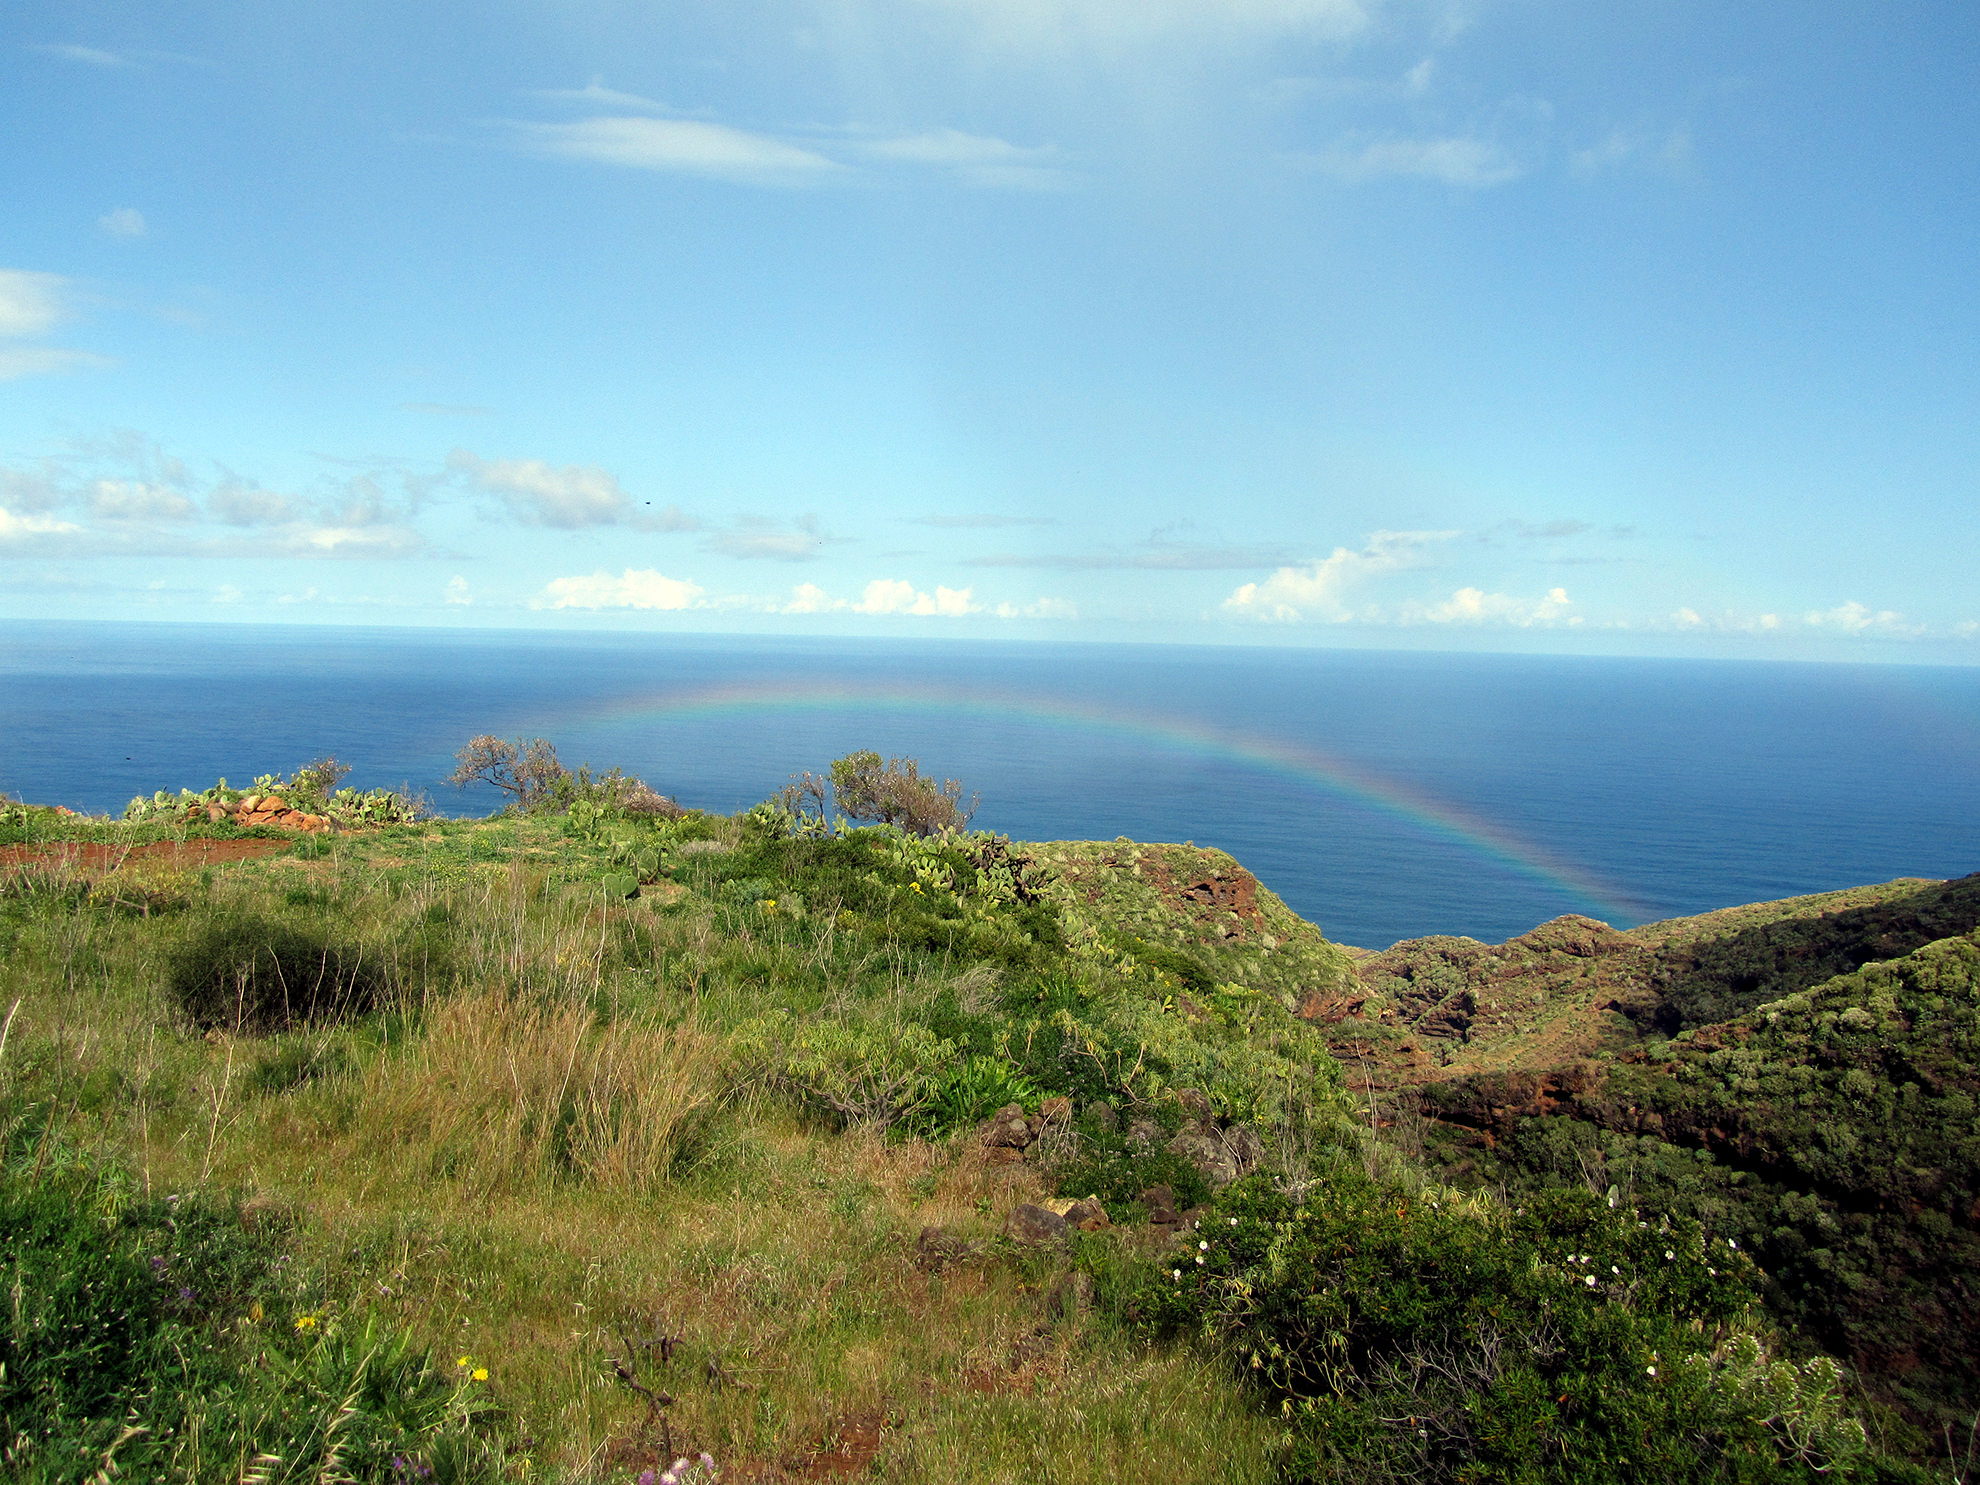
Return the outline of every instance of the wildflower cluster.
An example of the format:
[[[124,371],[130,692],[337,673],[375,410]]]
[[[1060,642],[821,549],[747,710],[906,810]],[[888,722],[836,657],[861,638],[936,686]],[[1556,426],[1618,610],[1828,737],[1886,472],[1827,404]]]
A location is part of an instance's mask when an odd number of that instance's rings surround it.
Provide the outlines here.
[[[715,1461],[711,1455],[705,1452],[692,1461],[685,1456],[675,1459],[665,1472],[657,1472],[650,1468],[639,1474],[637,1485],[712,1485],[721,1478]]]

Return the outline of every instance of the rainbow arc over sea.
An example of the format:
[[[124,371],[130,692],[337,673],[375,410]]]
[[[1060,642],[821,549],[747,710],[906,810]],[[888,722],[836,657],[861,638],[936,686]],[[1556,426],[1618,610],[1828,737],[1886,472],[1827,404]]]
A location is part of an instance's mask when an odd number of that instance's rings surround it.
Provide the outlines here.
[[[796,711],[866,714],[890,712],[936,715],[1007,725],[1014,722],[1108,737],[1252,769],[1405,823],[1408,827],[1485,857],[1553,889],[1586,912],[1609,921],[1634,921],[1643,914],[1623,893],[1584,868],[1482,816],[1355,761],[1305,744],[1220,727],[1203,721],[1050,695],[917,684],[912,687],[781,678],[620,698],[580,712],[582,720],[611,724],[684,722]]]

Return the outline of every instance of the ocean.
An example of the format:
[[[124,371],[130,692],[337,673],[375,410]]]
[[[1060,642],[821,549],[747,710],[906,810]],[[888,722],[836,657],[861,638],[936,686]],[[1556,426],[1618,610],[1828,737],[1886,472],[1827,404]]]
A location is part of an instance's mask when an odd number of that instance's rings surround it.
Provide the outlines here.
[[[1501,940],[1566,911],[1618,925],[1905,876],[1951,877],[1980,869],[1980,669],[1310,650],[777,639],[619,634],[15,622],[0,625],[0,790],[38,802],[117,812],[132,795],[287,770],[326,753],[352,764],[355,785],[411,785],[447,814],[486,813],[498,800],[443,785],[454,751],[473,733],[550,737],[567,763],[622,767],[689,805],[727,813],[770,795],[794,774],[861,747],[906,756],[982,795],[975,824],[1025,839],[1124,837],[1222,847],[1336,941],[1372,947],[1435,932]]]

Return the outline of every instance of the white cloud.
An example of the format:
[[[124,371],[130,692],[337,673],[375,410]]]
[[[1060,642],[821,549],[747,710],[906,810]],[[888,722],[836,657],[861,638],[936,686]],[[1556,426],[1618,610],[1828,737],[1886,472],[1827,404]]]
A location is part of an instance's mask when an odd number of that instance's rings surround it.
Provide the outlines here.
[[[299,519],[302,513],[298,502],[286,495],[251,487],[238,480],[229,480],[212,491],[207,498],[208,513],[227,525],[246,527],[282,524]]]
[[[192,501],[178,491],[137,480],[98,480],[92,487],[89,498],[90,511],[99,518],[121,522],[184,521],[192,519],[198,512]]]
[[[467,581],[464,576],[456,575],[449,580],[444,589],[445,603],[451,606],[470,606],[473,602],[473,598]]]
[[[701,606],[704,590],[691,581],[666,577],[653,569],[628,569],[616,577],[602,570],[587,576],[560,577],[548,583],[542,596],[531,603],[534,608],[564,609],[569,608],[594,609],[621,608],[648,610],[683,610]]]
[[[702,121],[644,117],[601,117],[562,124],[525,123],[512,126],[525,149],[540,155],[766,186],[808,184],[839,174],[845,167],[817,152],[769,136]]]
[[[1825,611],[1808,612],[1804,621],[1811,627],[1833,629],[1852,634],[1877,633],[1910,635],[1924,632],[1924,626],[1906,623],[1903,613],[1889,610],[1876,611],[1857,601],[1852,600]]]
[[[213,591],[212,602],[219,604],[232,604],[240,602],[244,595],[242,590],[233,584],[223,584]]]
[[[711,537],[705,544],[708,550],[733,558],[790,561],[813,560],[829,539],[822,534],[817,516],[808,514],[788,529],[764,518],[741,518],[734,529]]]
[[[1006,602],[998,605],[995,611],[997,617],[1006,619],[1019,618],[1067,620],[1077,619],[1077,607],[1069,601],[1045,596],[1028,605],[1018,605]]]
[[[916,590],[910,581],[877,579],[866,585],[862,598],[851,606],[852,611],[872,615],[900,615],[957,617],[970,613],[978,606],[972,603],[973,588],[955,589],[938,586],[933,595]]]
[[[1501,624],[1516,627],[1552,627],[1559,624],[1577,628],[1583,622],[1580,616],[1567,612],[1574,604],[1562,587],[1551,588],[1541,600],[1527,600],[1500,593],[1487,593],[1475,586],[1458,589],[1449,599],[1437,604],[1403,609],[1403,621],[1471,625]]]
[[[483,460],[468,450],[456,449],[448,456],[449,469],[468,478],[477,488],[500,497],[514,516],[528,522],[565,530],[622,523],[633,516],[633,501],[614,476],[601,468],[571,465],[556,468],[540,460]]]
[[[0,268],[0,337],[38,336],[53,327],[63,316],[62,294],[67,281],[57,274]]]
[[[43,515],[17,515],[0,506],[0,541],[15,541],[38,536],[72,534],[82,529],[71,523]]]
[[[148,235],[148,226],[141,212],[134,208],[119,206],[98,219],[98,226],[110,236],[122,238],[140,238]]]
[[[1310,162],[1324,173],[1346,181],[1358,182],[1397,177],[1422,178],[1464,188],[1482,188],[1507,183],[1525,172],[1500,145],[1468,136],[1428,139],[1372,139],[1355,135],[1312,157]]]
[[[1282,566],[1262,583],[1246,583],[1233,592],[1222,606],[1233,613],[1276,622],[1299,622],[1310,614],[1339,623],[1352,617],[1343,600],[1344,590],[1367,576],[1419,565],[1429,547],[1457,536],[1455,531],[1373,532],[1361,552],[1339,547],[1326,558],[1304,566]]]
[[[776,607],[775,611],[790,614],[812,614],[826,612],[846,607],[844,601],[832,599],[828,593],[817,585],[807,582],[796,586],[789,601]]]

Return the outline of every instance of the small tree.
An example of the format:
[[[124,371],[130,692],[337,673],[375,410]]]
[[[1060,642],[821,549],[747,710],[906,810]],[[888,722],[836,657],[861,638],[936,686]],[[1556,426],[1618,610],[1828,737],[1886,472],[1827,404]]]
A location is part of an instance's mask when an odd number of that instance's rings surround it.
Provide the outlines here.
[[[343,763],[331,756],[325,756],[297,769],[289,781],[290,787],[303,797],[320,802],[328,800],[339,784],[351,771],[351,766]]]
[[[554,746],[544,738],[505,740],[489,734],[473,737],[456,755],[456,767],[446,781],[461,788],[478,781],[487,783],[510,795],[515,807],[526,814],[550,797],[569,772],[557,758]]]
[[[833,761],[829,776],[836,806],[853,820],[879,821],[923,837],[966,828],[980,801],[980,794],[971,795],[965,807],[962,783],[950,778],[939,783],[920,774],[916,759],[896,757],[884,761],[876,751],[864,750]],[[823,782],[808,775],[793,787],[801,795],[819,799]]]

